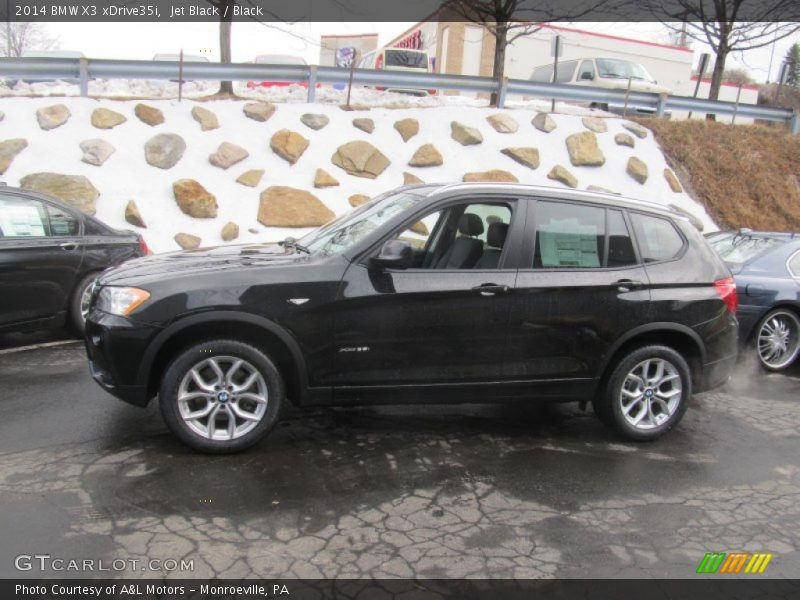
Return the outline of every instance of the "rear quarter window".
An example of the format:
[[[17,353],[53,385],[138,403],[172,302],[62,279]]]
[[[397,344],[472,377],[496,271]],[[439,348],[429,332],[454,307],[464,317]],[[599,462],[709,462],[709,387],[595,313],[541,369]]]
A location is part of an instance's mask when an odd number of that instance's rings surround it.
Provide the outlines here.
[[[683,249],[685,242],[673,223],[667,219],[636,213],[631,213],[631,220],[639,246],[642,259],[645,263],[657,262],[671,260],[678,257]]]

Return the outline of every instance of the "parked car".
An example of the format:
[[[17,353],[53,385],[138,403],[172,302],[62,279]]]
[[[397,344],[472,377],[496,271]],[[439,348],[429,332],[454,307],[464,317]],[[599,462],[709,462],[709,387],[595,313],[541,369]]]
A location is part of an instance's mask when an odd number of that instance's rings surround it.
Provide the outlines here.
[[[739,318],[741,341],[754,350],[764,368],[774,371],[784,370],[796,362],[800,349],[800,235],[788,233],[759,232],[744,229],[736,231],[717,232],[706,235],[710,244],[726,262],[734,274],[740,300]]]
[[[110,266],[118,265],[128,258],[143,256],[148,252],[144,239],[134,232],[113,230],[96,219],[49,196],[2,185],[0,189],[0,332],[21,331],[60,327],[66,324],[78,333],[82,333],[92,285],[100,272]]]
[[[358,69],[365,69],[395,71],[414,73],[431,73],[430,58],[426,51],[401,48],[381,48],[365,54],[358,64]],[[418,95],[431,95],[436,94],[436,89],[422,89],[402,86],[398,87],[374,86],[377,91],[388,91]]]
[[[626,90],[630,79],[630,89],[634,92],[671,93],[671,89],[659,85],[641,64],[631,61],[614,58],[596,58],[588,57],[583,59],[560,61],[557,68],[556,83],[595,87],[618,90]],[[529,80],[539,82],[553,82],[554,64],[535,67]],[[624,102],[617,103],[592,103],[590,106],[621,114],[624,109]],[[632,114],[653,115],[653,109],[628,106],[628,112]]]
[[[307,66],[307,62],[302,57],[296,56],[275,54],[257,55],[253,62],[256,64],[292,66]],[[293,84],[305,88],[309,87],[307,82],[297,82],[275,80],[271,81],[261,81],[263,82],[248,81],[246,85],[250,90],[259,87],[271,88],[272,87],[285,87]]]
[[[217,453],[239,451],[257,442],[274,425],[286,400],[300,406],[521,399],[592,402],[599,417],[629,440],[653,440],[679,423],[693,391],[703,391],[727,381],[737,349],[736,290],[729,270],[687,218],[660,205],[611,195],[535,186],[481,183],[407,186],[386,193],[301,238],[277,244],[228,246],[165,254],[131,261],[102,275],[93,291],[85,338],[93,378],[112,395],[142,407],[158,394],[162,416],[174,434],[194,449]]]

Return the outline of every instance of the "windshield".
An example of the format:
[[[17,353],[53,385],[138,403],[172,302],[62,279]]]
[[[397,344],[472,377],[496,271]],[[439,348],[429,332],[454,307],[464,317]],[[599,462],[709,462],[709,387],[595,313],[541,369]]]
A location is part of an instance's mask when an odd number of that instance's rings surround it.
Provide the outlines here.
[[[741,265],[756,257],[761,255],[770,250],[785,243],[785,240],[769,237],[747,235],[746,233],[732,236],[722,236],[717,239],[709,239],[709,243],[724,261],[730,265]]]
[[[336,219],[303,237],[299,243],[307,248],[312,253],[319,252],[326,255],[340,254],[359,242],[372,232],[386,223],[399,213],[409,208],[420,200],[422,196],[407,192],[399,192],[377,198]]]
[[[640,80],[651,82],[656,82],[653,78],[645,69],[642,65],[630,61],[614,59],[596,59],[599,75],[601,78],[616,78]]]
[[[427,54],[421,52],[406,50],[386,50],[385,54],[387,66],[393,66],[413,68],[427,68]]]

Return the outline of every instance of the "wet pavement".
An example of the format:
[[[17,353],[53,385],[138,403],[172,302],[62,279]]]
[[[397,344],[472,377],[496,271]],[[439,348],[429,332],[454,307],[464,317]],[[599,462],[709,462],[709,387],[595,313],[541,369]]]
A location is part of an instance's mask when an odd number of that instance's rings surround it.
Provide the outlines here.
[[[191,453],[166,431],[155,403],[143,411],[108,396],[89,379],[81,345],[69,343],[17,352],[0,352],[0,512],[0,577],[124,575],[135,577],[479,577],[520,578],[691,577],[706,551],[774,552],[765,576],[800,577],[800,383],[797,372],[767,376],[743,364],[735,381],[723,390],[696,396],[680,427],[655,444],[623,443],[592,416],[571,405],[479,405],[329,409],[288,413],[267,439],[244,455],[212,457]],[[110,573],[15,571],[14,558],[21,554],[48,554],[55,558],[127,561],[125,567]],[[193,571],[167,571],[140,567],[149,558],[193,561]]]

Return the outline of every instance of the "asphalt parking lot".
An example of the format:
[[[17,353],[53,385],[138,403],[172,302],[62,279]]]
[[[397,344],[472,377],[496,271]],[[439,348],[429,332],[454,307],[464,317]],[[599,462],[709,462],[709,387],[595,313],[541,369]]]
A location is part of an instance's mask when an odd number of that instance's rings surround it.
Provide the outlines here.
[[[800,565],[800,380],[797,369],[788,375],[764,375],[744,364],[726,389],[697,396],[679,428],[655,444],[621,443],[591,415],[572,406],[486,405],[336,409],[289,413],[267,440],[243,455],[211,457],[190,453],[167,432],[155,404],[142,411],[109,397],[89,379],[82,346],[78,342],[10,352],[22,338],[0,339],[0,455],[0,577],[93,576],[89,573],[14,570],[14,558],[20,554],[48,554],[52,557],[139,560],[138,566],[96,576],[170,577],[476,577],[521,578],[692,577],[705,551],[767,551],[775,554],[764,576],[799,577]],[[194,560],[192,572],[140,570],[147,558]],[[31,341],[53,342],[46,336]]]

